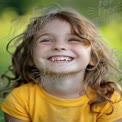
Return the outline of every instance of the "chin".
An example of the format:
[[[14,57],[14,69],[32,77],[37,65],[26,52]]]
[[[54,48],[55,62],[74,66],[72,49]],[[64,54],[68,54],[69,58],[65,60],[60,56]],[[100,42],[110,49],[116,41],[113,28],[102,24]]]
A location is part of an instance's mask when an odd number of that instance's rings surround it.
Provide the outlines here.
[[[66,70],[67,71],[63,70],[43,70],[44,73],[50,75],[48,74],[53,75],[65,75],[74,74],[80,72],[82,71],[76,70],[68,70],[70,71]]]

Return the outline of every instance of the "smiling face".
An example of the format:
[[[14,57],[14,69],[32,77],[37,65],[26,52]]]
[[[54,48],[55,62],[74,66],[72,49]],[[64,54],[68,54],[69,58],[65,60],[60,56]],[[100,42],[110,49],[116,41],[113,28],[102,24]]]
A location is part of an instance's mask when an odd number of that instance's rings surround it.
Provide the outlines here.
[[[51,19],[43,28],[43,29],[38,32],[35,38],[35,44],[33,50],[33,57],[34,63],[37,67],[41,71],[59,74],[63,74],[80,72],[84,73],[86,68],[90,61],[91,57],[91,47],[85,45],[85,41],[72,33],[72,29],[70,24],[66,21],[61,19]]]

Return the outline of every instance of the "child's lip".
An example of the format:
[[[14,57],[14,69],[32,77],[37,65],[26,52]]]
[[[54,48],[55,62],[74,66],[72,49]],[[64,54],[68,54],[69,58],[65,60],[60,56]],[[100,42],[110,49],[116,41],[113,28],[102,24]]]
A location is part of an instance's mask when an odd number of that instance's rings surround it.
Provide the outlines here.
[[[50,58],[46,58],[50,61],[60,63],[71,62],[74,58],[70,56],[64,55],[54,55],[52,56],[48,57]]]
[[[49,57],[46,59],[57,58],[67,58],[74,59],[74,57],[65,55],[54,55]]]

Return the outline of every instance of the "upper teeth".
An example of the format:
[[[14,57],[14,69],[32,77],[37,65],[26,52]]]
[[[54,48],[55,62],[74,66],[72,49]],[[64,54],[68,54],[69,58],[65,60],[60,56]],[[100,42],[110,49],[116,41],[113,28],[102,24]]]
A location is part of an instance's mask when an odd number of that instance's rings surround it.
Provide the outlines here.
[[[68,57],[53,57],[49,59],[52,61],[70,61],[72,59]]]

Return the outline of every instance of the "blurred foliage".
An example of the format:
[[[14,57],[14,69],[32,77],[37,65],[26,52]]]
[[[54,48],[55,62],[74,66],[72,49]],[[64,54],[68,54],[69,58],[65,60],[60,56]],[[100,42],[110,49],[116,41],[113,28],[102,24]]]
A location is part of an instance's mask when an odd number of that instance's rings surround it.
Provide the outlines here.
[[[4,118],[4,114],[0,108],[0,122],[5,122]],[[2,97],[1,99],[0,97],[0,104],[3,100]]]
[[[93,14],[94,18],[96,14],[97,15],[98,10],[100,13],[102,10],[105,15],[112,12],[112,13],[116,12],[117,13],[122,11],[122,5],[121,0],[95,0],[91,1],[87,0],[0,0],[0,11],[1,9],[0,13],[1,13],[7,8],[11,8],[15,11],[16,11],[18,15],[22,15],[30,9],[39,8],[41,8],[52,4],[57,3],[63,6],[69,6],[75,8],[76,8],[80,11],[82,11],[86,16],[87,14],[88,9],[90,9],[90,12],[95,12],[93,13],[94,15]],[[93,16],[92,15],[89,14],[89,16]]]

